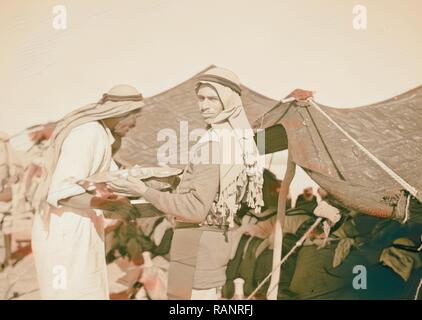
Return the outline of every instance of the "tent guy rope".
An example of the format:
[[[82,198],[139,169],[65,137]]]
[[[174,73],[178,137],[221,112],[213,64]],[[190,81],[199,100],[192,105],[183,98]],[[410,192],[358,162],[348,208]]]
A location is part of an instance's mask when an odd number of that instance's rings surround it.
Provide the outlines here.
[[[346,131],[338,124],[311,99],[308,99],[309,103],[317,110],[326,118],[339,130],[350,140],[364,153],[372,160],[382,169],[393,179],[398,183],[413,196],[422,202],[422,198],[419,195],[417,189],[408,183],[390,168],[384,163],[374,155],[355,139]]]
[[[278,262],[276,266],[273,269],[261,282],[257,287],[247,298],[247,300],[251,300],[254,296],[273,274],[275,272],[283,265],[290,256],[294,253],[296,249],[303,245],[305,241],[309,236],[314,229],[319,225],[322,220],[322,218],[318,217],[312,225],[306,232],[296,243],[292,249],[284,256],[282,260]],[[274,290],[275,287],[274,287],[270,290]]]

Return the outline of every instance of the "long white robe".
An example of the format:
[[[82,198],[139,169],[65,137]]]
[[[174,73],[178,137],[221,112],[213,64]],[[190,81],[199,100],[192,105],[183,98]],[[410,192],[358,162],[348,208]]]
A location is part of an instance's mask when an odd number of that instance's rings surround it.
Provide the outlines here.
[[[104,242],[104,218],[102,212],[98,210],[79,210],[59,205],[58,201],[86,192],[76,182],[97,173],[110,170],[113,165],[111,146],[114,140],[109,130],[104,127],[98,122],[89,122],[73,129],[64,142],[58,162],[53,177],[47,201],[52,207],[48,231],[45,230],[41,217],[36,214],[34,220],[32,235],[32,243],[42,299],[105,299],[109,298]]]

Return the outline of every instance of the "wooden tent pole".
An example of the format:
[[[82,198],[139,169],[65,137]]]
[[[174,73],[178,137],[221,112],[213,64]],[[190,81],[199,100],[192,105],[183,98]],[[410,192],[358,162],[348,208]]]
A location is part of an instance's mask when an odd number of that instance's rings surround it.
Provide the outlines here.
[[[274,272],[279,269],[296,250],[297,249],[303,245],[303,244],[310,235],[320,223],[323,219],[320,217],[318,218],[317,218],[313,224],[303,235],[290,250],[280,261],[277,265],[260,283],[256,288],[247,298],[247,300],[251,300],[255,295],[262,287],[268,279],[272,276],[273,272]]]
[[[291,151],[289,149],[288,154],[287,166],[284,178],[281,184],[279,193],[278,204],[277,217],[275,225],[274,236],[274,245],[272,265],[272,269],[276,269],[272,274],[270,283],[269,288],[267,292],[267,300],[276,300],[278,293],[278,289],[281,271],[280,267],[277,268],[281,259],[282,251],[282,244],[283,240],[282,227],[284,224],[286,209],[287,198],[289,191],[290,185],[294,177],[296,168],[295,164],[292,159]]]

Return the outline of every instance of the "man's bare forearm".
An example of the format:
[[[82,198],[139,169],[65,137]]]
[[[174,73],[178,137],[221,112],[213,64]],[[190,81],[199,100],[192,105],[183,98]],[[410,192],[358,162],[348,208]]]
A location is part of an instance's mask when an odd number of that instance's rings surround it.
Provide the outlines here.
[[[83,209],[81,210],[93,208],[91,206],[92,198],[93,200],[94,196],[87,193],[86,193],[79,195],[75,196],[65,199],[59,201],[59,205],[60,204],[64,206],[73,208],[78,209]]]
[[[127,198],[108,199],[84,193],[84,194],[79,195],[62,200],[59,201],[59,204],[72,208],[81,210],[92,209],[99,209],[106,213],[108,217],[115,219],[119,219],[127,221],[136,219],[139,215],[139,213],[135,207],[131,204]]]

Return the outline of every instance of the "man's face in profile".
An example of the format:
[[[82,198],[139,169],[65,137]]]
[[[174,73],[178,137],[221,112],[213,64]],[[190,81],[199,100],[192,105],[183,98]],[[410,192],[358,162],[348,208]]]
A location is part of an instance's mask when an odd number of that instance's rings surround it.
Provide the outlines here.
[[[135,127],[136,123],[136,116],[137,112],[132,112],[128,114],[117,118],[116,119],[116,125],[114,128],[113,132],[120,136],[120,137],[124,137],[129,131],[131,129]]]

